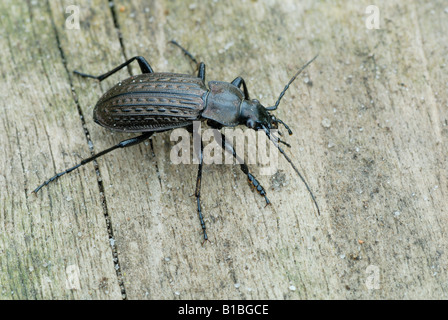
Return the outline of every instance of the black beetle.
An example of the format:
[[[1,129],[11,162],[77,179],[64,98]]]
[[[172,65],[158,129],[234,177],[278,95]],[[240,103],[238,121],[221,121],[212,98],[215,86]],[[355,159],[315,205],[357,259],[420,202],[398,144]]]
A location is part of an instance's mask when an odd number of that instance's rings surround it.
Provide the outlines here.
[[[288,144],[277,137],[272,136],[271,129],[277,129],[280,122],[287,130],[292,135],[291,129],[281,120],[272,115],[270,111],[276,110],[282,98],[290,85],[296,78],[317,56],[312,59],[299,69],[284,88],[274,106],[265,107],[256,99],[251,100],[244,79],[240,77],[235,78],[231,83],[219,81],[212,81],[208,82],[209,89],[205,84],[205,66],[203,62],[199,63],[188,51],[172,39],[171,43],[179,47],[198,67],[198,77],[192,75],[172,73],[155,73],[147,61],[141,56],[134,57],[110,71],[100,76],[94,76],[74,71],[78,75],[92,78],[102,81],[126,66],[136,59],[143,74],[128,78],[118,83],[103,95],[94,108],[94,121],[100,125],[116,131],[129,132],[139,132],[144,134],[133,138],[125,140],[112,147],[102,151],[93,156],[83,160],[75,166],[55,175],[33,190],[34,195],[43,187],[61,176],[74,170],[115,149],[128,147],[145,141],[155,133],[171,130],[175,128],[185,127],[191,131],[193,122],[206,120],[208,125],[216,129],[244,125],[251,129],[263,131],[288,161],[304,183],[310,194],[319,214],[321,213],[314,196],[306,181],[278,143]],[[232,146],[227,143],[225,137],[221,132],[222,147],[230,151],[240,162],[241,169],[246,175],[259,194],[265,198],[266,204],[270,204],[264,189],[255,177],[250,173],[246,164],[240,160]],[[201,142],[198,173],[195,195],[197,199],[197,208],[203,233],[204,241],[208,240],[200,202],[200,191],[203,161],[202,152],[203,147]]]

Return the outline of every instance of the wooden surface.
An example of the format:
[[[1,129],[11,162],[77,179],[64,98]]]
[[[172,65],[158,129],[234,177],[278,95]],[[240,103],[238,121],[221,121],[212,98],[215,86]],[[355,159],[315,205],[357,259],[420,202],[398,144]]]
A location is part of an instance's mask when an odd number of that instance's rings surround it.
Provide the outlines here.
[[[0,298],[7,299],[386,299],[447,298],[447,239],[448,37],[446,1],[375,2],[380,10],[380,30],[366,28],[366,2],[264,1],[77,1],[80,11],[80,29],[66,29],[66,8],[72,1],[20,1],[4,0],[0,2],[0,97],[0,138],[2,149],[0,156]],[[99,75],[135,55],[145,56],[156,71],[193,72],[193,67],[178,49],[167,43],[174,38],[207,64],[207,79],[230,81],[239,75],[245,78],[252,96],[271,106],[295,70],[319,52],[319,57],[289,89],[276,114],[293,128],[294,135],[286,138],[293,147],[287,151],[313,189],[323,214],[318,217],[306,189],[284,159],[279,158],[280,175],[259,177],[274,205],[265,208],[263,199],[251,189],[238,166],[206,165],[203,176],[203,209],[211,241],[203,246],[195,202],[196,165],[171,165],[169,133],[155,135],[151,142],[112,153],[58,180],[34,197],[30,192],[47,178],[132,135],[113,133],[93,123],[92,110],[102,93],[119,80],[130,76],[126,69],[102,83],[72,75],[74,69]],[[139,73],[137,64],[130,67],[133,74]],[[250,166],[256,176],[260,168]]]

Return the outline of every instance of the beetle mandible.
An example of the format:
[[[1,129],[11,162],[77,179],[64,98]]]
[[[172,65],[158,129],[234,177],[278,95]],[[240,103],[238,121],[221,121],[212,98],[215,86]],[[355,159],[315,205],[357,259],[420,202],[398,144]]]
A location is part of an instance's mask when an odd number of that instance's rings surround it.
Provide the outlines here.
[[[143,133],[139,136],[125,140],[84,160],[47,180],[34,190],[34,195],[43,187],[62,176],[118,148],[124,148],[138,144],[150,138],[154,133],[167,131],[183,127],[192,130],[193,121],[206,121],[209,126],[215,129],[244,125],[251,129],[264,131],[266,135],[289,163],[305,185],[320,215],[320,210],[316,200],[306,181],[278,143],[290,145],[271,134],[271,129],[277,129],[279,124],[283,125],[291,136],[292,131],[284,122],[269,112],[276,110],[282,98],[290,85],[304,69],[316,59],[317,55],[300,68],[286,85],[273,106],[265,107],[256,99],[250,99],[247,87],[243,78],[237,77],[231,83],[220,81],[208,81],[208,89],[205,83],[205,64],[197,61],[193,55],[173,40],[169,42],[180,48],[198,67],[198,76],[174,73],[155,73],[149,63],[142,56],[135,56],[112,70],[100,76],[94,76],[76,71],[73,72],[79,76],[92,78],[102,81],[136,60],[139,64],[142,74],[130,77],[118,83],[105,93],[96,104],[93,113],[94,120],[97,124],[115,131]],[[224,134],[220,132],[223,149],[227,149],[240,163],[240,167],[258,193],[265,198],[266,205],[270,204],[265,190],[255,177],[250,173],[246,164],[240,160],[232,146],[227,142]],[[208,238],[201,208],[200,196],[203,161],[203,146],[201,141],[200,147],[198,173],[195,194],[197,201],[197,209],[205,243]]]

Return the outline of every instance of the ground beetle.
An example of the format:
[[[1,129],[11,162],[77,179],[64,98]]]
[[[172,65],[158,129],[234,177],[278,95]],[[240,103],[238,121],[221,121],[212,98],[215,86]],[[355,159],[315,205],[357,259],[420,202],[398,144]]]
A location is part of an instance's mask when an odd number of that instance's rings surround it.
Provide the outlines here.
[[[113,150],[138,144],[148,139],[156,132],[161,132],[183,127],[192,130],[193,121],[206,121],[209,126],[216,129],[244,125],[251,129],[264,131],[267,136],[275,145],[291,165],[305,185],[320,215],[320,211],[314,196],[306,181],[278,143],[288,144],[271,134],[271,129],[277,129],[279,123],[285,127],[289,134],[293,134],[291,129],[281,120],[272,115],[270,111],[276,110],[282,98],[292,82],[317,56],[312,59],[299,69],[284,88],[274,106],[268,107],[262,106],[258,100],[249,98],[248,90],[244,79],[240,77],[235,78],[231,83],[219,81],[210,81],[207,88],[205,81],[205,64],[197,62],[193,55],[173,40],[171,43],[179,47],[198,67],[197,77],[192,75],[172,73],[156,73],[142,56],[134,57],[110,71],[100,76],[94,76],[75,71],[78,76],[93,78],[101,81],[125,67],[136,59],[143,74],[131,77],[118,83],[103,95],[94,108],[94,121],[100,125],[115,131],[144,133],[139,136],[125,140],[112,147],[82,161],[75,166],[55,175],[36,188],[32,193],[37,193],[40,189],[61,176],[72,171]],[[255,177],[250,173],[246,164],[240,160],[232,146],[226,142],[225,136],[221,133],[222,147],[230,151],[235,158],[239,160],[241,169],[260,195],[265,198],[266,204],[270,204],[264,189]],[[201,209],[200,194],[203,159],[202,154],[203,147],[201,143],[198,172],[195,194],[197,201],[197,208],[205,242],[208,239]]]

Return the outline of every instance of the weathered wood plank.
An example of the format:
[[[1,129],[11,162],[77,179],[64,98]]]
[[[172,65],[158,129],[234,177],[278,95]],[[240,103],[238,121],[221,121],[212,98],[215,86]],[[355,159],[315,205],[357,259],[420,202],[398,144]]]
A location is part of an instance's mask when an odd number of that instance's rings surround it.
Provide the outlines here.
[[[73,98],[68,74],[58,46],[58,35],[52,23],[54,16],[47,4],[40,2],[25,2],[3,1],[0,5],[2,32],[1,40],[2,80],[1,92],[2,128],[0,132],[3,149],[1,164],[2,187],[1,198],[2,207],[0,223],[0,296],[5,299],[54,299],[121,298],[109,244],[107,231],[94,171],[86,169],[63,179],[63,184],[56,183],[35,197],[30,192],[50,176],[79,161],[81,156],[89,153],[76,104]]]
[[[6,187],[1,190],[2,215],[0,226],[1,298],[120,298],[124,293],[128,299],[290,299],[447,298],[446,239],[448,217],[446,209],[447,179],[448,97],[446,67],[448,26],[443,2],[377,2],[381,17],[379,30],[366,29],[366,5],[338,1],[325,3],[285,1],[154,2],[148,1],[79,1],[81,29],[68,31],[65,26],[67,1],[25,5],[6,2],[2,11],[1,72],[6,85],[0,88],[2,103],[0,141],[5,141],[0,176]],[[283,158],[279,157],[280,176],[262,176],[256,164],[250,167],[265,187],[273,205],[265,208],[263,199],[250,189],[238,166],[211,165],[204,168],[202,202],[211,242],[202,246],[195,201],[196,165],[175,165],[170,162],[170,133],[155,135],[150,143],[114,152],[98,160],[98,173],[92,164],[53,183],[34,199],[28,194],[40,181],[90,155],[88,140],[95,153],[132,135],[112,133],[94,124],[91,115],[96,100],[113,83],[130,75],[126,69],[100,84],[70,74],[73,69],[99,75],[135,55],[145,56],[156,71],[195,72],[179,50],[167,43],[174,38],[207,64],[207,80],[231,80],[240,74],[247,82],[251,96],[271,105],[289,78],[305,62],[319,52],[319,57],[297,80],[285,96],[276,114],[291,127],[295,135],[286,138],[293,147],[286,151],[302,171],[316,196],[323,214],[318,217],[306,189]],[[79,267],[80,289],[67,290],[67,266]],[[375,290],[365,286],[378,275],[380,280]],[[134,74],[139,72],[137,63],[130,68]],[[13,80],[26,73],[18,83]]]

